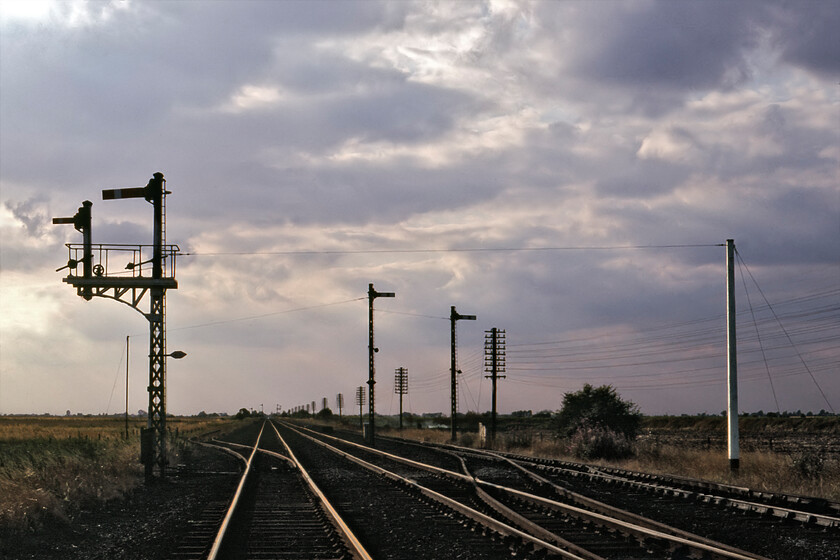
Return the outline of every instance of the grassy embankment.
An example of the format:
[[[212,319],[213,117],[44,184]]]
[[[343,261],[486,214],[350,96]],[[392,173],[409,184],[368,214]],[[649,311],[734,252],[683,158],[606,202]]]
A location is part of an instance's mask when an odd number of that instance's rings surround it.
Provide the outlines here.
[[[810,450],[796,451],[753,451],[742,448],[738,475],[730,472],[726,450],[717,444],[707,448],[676,443],[683,439],[703,440],[710,433],[719,439],[722,433],[725,437],[725,418],[708,417],[645,417],[641,430],[647,436],[634,442],[634,455],[627,459],[612,461],[597,461],[593,463],[632,470],[681,476],[746,487],[764,491],[819,497],[840,502],[840,458],[822,453],[818,442],[840,439],[840,417],[788,418],[746,417],[740,419],[740,431],[745,440],[805,436],[818,443]],[[573,461],[581,461],[570,454],[568,441],[552,436],[547,423],[530,423],[516,420],[516,429],[501,431],[493,448],[500,450]],[[412,429],[401,432],[404,438],[449,443],[449,432],[445,430]],[[459,436],[459,445],[478,446],[477,433],[465,432]],[[655,434],[666,433],[675,437],[658,439]],[[396,435],[396,430],[382,429],[383,434]]]
[[[129,437],[125,438],[125,419],[113,417],[15,417],[0,417],[0,533],[35,529],[47,519],[64,520],[80,507],[120,497],[143,482],[142,466],[139,462],[139,430],[146,425],[144,420],[130,418]],[[176,464],[185,439],[233,424],[231,420],[212,418],[167,418],[167,425],[172,434],[170,438],[170,463]]]

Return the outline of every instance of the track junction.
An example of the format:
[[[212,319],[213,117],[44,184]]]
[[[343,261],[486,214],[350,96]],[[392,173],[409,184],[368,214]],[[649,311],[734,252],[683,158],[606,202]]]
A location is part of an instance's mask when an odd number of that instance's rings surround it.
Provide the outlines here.
[[[542,459],[379,437],[374,450],[353,433],[334,434],[270,420],[216,442],[203,443],[239,458],[241,473],[234,497],[214,502],[190,527],[172,557],[184,559],[347,558],[435,559],[514,558],[621,559],[809,559],[836,558],[840,547],[840,505],[824,501],[752,492],[748,489]]]

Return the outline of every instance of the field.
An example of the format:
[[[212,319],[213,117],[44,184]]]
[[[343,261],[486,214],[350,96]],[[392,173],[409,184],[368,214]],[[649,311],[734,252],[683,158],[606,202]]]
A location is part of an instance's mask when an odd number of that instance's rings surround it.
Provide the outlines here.
[[[50,520],[70,521],[80,508],[120,497],[143,482],[142,466],[139,462],[139,432],[146,420],[131,417],[127,439],[123,417],[0,417],[0,535],[23,531],[32,531]],[[840,455],[836,451],[840,438],[840,419],[742,419],[741,469],[736,477],[729,470],[722,434],[722,418],[646,418],[642,436],[634,443],[634,456],[607,464],[634,470],[671,474],[749,487],[760,490],[814,496],[840,502]],[[495,448],[527,454],[573,460],[567,442],[556,438],[546,425],[518,420],[505,423]],[[214,432],[225,432],[239,425],[237,420],[208,417],[168,417],[170,465],[178,464],[186,439]],[[406,429],[401,435],[420,440],[449,442],[449,430],[427,429]],[[460,445],[478,446],[477,433],[466,430],[458,436]],[[383,418],[379,434],[397,435],[393,420]],[[346,429],[358,429],[358,421],[345,418],[342,423]]]
[[[115,417],[52,417],[8,416],[0,418],[0,534],[34,529],[50,520],[68,520],[79,507],[120,497],[143,482],[142,466],[139,462],[139,432],[146,420],[130,417],[128,439],[124,419]],[[176,464],[186,438],[216,430],[222,430],[233,424],[231,420],[212,418],[183,418],[174,417],[166,419],[170,435],[170,464]]]

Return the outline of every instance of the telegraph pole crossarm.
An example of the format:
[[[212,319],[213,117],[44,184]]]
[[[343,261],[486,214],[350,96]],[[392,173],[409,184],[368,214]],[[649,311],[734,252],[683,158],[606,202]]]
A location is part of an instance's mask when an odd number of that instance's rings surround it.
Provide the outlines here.
[[[505,350],[506,346],[505,331],[494,327],[485,333],[485,371],[491,374],[484,377],[491,379],[492,383],[491,431],[491,440],[495,440],[497,428],[497,379],[507,377],[498,373],[506,372],[506,356]]]
[[[375,365],[374,354],[379,351],[374,345],[374,319],[373,321],[374,300],[379,297],[395,298],[395,293],[391,292],[377,292],[374,288],[373,283],[370,283],[368,292],[369,306],[369,345],[368,349],[369,361],[369,380],[368,378],[369,394],[368,404],[369,410],[369,443],[373,448],[375,445],[375,394],[374,390],[375,380]]]
[[[462,315],[457,312],[455,306],[451,306],[450,319],[451,329],[451,440],[455,442],[457,435],[456,433],[457,429],[457,375],[458,371],[456,361],[456,322],[459,320],[476,320],[476,315]]]
[[[395,370],[395,394],[399,394],[399,430],[403,431],[403,395],[408,394],[408,370],[404,367],[400,367]]]

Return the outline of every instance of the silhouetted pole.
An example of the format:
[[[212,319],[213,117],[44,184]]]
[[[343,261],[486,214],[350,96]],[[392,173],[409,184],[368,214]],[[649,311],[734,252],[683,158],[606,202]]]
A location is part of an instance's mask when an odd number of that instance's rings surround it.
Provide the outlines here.
[[[360,431],[364,432],[363,431],[363,407],[365,403],[365,395],[363,386],[359,386],[356,391],[356,403],[359,407]]]
[[[484,377],[489,377],[492,381],[491,433],[491,440],[495,440],[497,429],[497,379],[507,377],[498,373],[506,372],[505,331],[494,327],[490,331],[486,331],[485,338],[485,371],[489,371],[490,375]]]
[[[378,297],[387,297],[391,298],[395,297],[395,293],[377,292],[374,288],[372,283],[370,283],[368,292],[369,302],[369,378],[368,382],[369,388],[369,442],[372,447],[375,446],[375,396],[374,392],[375,378],[374,354],[379,351],[374,345],[374,325],[373,318],[374,300]]]
[[[728,392],[727,412],[728,420],[728,456],[731,471],[737,472],[739,468],[739,435],[738,412],[737,364],[736,341],[736,315],[735,292],[735,278],[734,267],[735,249],[734,240],[728,239],[726,243],[727,253],[726,257],[727,277],[727,370]]]
[[[457,422],[456,418],[457,412],[457,374],[458,372],[456,362],[456,322],[459,320],[476,320],[476,315],[462,315],[457,312],[455,306],[451,306],[450,320],[451,326],[451,440],[455,442],[456,438]]]
[[[400,367],[395,370],[395,393],[399,395],[399,430],[403,431],[403,395],[407,394],[408,390],[408,370],[404,367]]]
[[[126,337],[126,372],[125,395],[125,438],[128,439],[129,437],[129,343],[130,337],[128,334]]]

